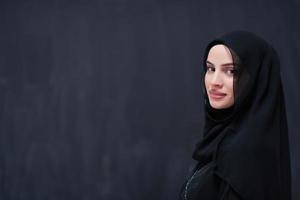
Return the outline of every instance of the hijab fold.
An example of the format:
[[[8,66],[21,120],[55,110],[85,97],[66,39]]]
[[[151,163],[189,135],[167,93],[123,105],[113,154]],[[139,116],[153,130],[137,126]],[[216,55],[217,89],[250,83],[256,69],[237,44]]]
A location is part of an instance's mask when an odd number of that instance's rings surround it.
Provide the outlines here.
[[[202,86],[204,98],[205,120],[202,139],[197,145],[193,154],[193,158],[204,164],[212,160],[216,161],[215,174],[224,180],[240,195],[242,200],[291,200],[291,194],[290,155],[289,148],[288,131],[285,106],[284,96],[280,74],[280,64],[278,56],[276,52],[271,45],[261,38],[251,33],[244,31],[235,31],[224,35],[210,42],[205,50],[203,62]],[[219,110],[215,109],[210,106],[204,82],[204,77],[206,70],[206,60],[210,49],[217,44],[222,44],[228,47],[233,57],[237,74],[234,78],[233,82],[234,94],[234,105],[230,108]]]

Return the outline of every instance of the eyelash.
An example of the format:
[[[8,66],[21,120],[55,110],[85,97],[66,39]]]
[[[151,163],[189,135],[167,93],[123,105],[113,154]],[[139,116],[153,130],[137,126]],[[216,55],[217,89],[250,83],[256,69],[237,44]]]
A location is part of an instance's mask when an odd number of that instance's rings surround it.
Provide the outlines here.
[[[226,71],[232,71],[230,72],[232,73],[227,75],[231,75],[230,76],[235,74],[236,72],[236,70],[234,69],[230,69]],[[210,69],[214,69],[214,67],[207,66],[207,72],[210,72]]]

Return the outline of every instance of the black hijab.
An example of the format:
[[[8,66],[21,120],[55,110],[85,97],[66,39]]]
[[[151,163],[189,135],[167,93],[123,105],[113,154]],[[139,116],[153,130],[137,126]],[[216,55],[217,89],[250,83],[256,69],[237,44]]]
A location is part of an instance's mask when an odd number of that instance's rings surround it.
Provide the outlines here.
[[[284,96],[280,74],[280,65],[278,55],[271,45],[254,34],[244,31],[235,31],[224,35],[210,42],[205,50],[204,58],[203,62],[202,87],[204,95],[205,121],[203,136],[202,140],[197,144],[193,156],[193,158],[204,164],[212,160],[216,161],[215,173],[230,185],[240,196],[244,200],[291,200],[290,159],[288,136],[288,132]],[[235,64],[236,74],[234,78],[233,88],[234,92],[234,105],[229,108],[217,110],[210,106],[204,83],[204,77],[206,70],[206,60],[210,49],[217,44],[222,44],[229,48]]]

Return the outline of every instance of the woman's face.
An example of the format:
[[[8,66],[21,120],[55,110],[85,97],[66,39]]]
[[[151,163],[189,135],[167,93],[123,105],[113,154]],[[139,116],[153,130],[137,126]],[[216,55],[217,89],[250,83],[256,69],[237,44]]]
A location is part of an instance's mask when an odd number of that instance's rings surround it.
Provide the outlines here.
[[[234,103],[233,81],[235,72],[233,63],[232,56],[229,49],[225,45],[216,45],[211,48],[208,55],[206,62],[206,66],[207,68],[205,76],[205,85],[211,107],[218,109],[223,109],[231,107]]]

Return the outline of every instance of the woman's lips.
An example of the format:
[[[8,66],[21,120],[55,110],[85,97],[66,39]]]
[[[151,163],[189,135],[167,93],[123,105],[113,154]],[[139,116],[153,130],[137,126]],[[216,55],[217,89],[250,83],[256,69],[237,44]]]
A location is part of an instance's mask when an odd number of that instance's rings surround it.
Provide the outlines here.
[[[214,99],[221,99],[225,97],[226,95],[227,94],[216,92],[209,92],[210,96]]]

